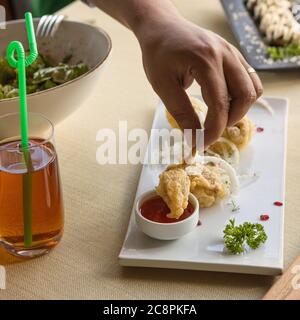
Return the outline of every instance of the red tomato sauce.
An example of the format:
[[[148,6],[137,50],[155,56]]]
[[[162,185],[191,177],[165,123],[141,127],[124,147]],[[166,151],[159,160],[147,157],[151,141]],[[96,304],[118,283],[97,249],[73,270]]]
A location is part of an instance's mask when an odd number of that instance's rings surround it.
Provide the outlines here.
[[[160,196],[155,196],[143,202],[140,209],[142,216],[149,220],[156,222],[163,223],[172,223],[180,221],[185,219],[189,217],[194,211],[194,207],[189,201],[187,207],[184,211],[184,212],[178,219],[172,218],[168,218],[166,215],[170,213],[170,209]]]

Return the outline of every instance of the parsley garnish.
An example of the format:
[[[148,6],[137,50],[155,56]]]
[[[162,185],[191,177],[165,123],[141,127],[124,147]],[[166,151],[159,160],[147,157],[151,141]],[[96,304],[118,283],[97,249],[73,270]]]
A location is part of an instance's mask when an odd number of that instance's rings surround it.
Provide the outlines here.
[[[254,224],[249,222],[246,222],[238,226],[235,225],[235,219],[230,219],[223,232],[224,234],[224,240],[225,246],[230,253],[237,254],[243,253],[245,250],[245,244],[247,244],[250,248],[255,249],[259,247],[263,243],[267,240],[267,236],[262,225],[258,223]]]

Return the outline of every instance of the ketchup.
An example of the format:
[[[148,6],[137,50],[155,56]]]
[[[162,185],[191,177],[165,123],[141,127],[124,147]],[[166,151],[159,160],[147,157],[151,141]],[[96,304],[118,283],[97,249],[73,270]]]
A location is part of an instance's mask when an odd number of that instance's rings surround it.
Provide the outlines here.
[[[155,222],[164,223],[172,223],[177,222],[183,220],[187,218],[194,212],[194,208],[192,204],[189,202],[187,207],[184,211],[184,212],[178,219],[174,218],[168,218],[166,215],[170,213],[170,209],[164,201],[160,196],[153,196],[153,197],[143,202],[140,209],[141,213],[141,215],[147,219]]]

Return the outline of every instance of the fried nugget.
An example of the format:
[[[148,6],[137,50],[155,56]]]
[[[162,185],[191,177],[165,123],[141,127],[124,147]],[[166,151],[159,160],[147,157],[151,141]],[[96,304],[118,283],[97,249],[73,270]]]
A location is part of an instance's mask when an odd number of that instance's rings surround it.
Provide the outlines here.
[[[188,205],[188,198],[190,190],[190,181],[188,176],[184,170],[180,168],[169,168],[168,170],[163,172],[160,176],[159,186],[156,189],[157,194],[162,197],[165,202],[168,206],[171,212],[167,215],[170,218],[174,218],[179,219]]]
[[[247,117],[249,116],[244,116],[244,118],[243,118],[233,126],[229,127],[226,128],[222,136],[228,139],[235,144],[238,148],[239,149],[246,147],[249,143],[252,137],[254,130],[254,125],[252,121]]]
[[[201,208],[206,208],[210,207],[221,200],[229,194],[229,189],[222,177],[219,170],[216,165],[210,164],[206,164],[201,166],[201,174],[195,174],[189,175],[190,180],[191,184],[190,187],[190,191],[198,198],[199,204]]]
[[[211,145],[209,147],[206,151],[206,154],[211,155],[218,157],[220,157],[234,167],[237,167],[239,163],[239,154],[240,156],[239,150],[235,144],[227,138],[221,137],[218,140]]]
[[[248,145],[252,137],[254,130],[254,125],[247,115],[243,117],[240,121],[233,126],[226,128],[222,135],[223,137],[228,139],[236,145],[238,149],[241,149]],[[199,117],[202,128],[204,124],[208,109],[204,102],[203,102],[198,99],[193,97],[189,97],[193,107],[195,111]],[[166,110],[166,117],[170,125],[174,128],[180,128],[178,124],[171,114]]]
[[[219,166],[213,163],[209,162],[204,164],[196,163],[192,165],[185,164],[169,165],[165,172],[177,170],[184,170],[188,176],[190,183],[190,192],[195,195],[199,202],[199,206],[202,208],[207,208],[212,206],[220,201],[230,194],[230,179],[227,173]]]

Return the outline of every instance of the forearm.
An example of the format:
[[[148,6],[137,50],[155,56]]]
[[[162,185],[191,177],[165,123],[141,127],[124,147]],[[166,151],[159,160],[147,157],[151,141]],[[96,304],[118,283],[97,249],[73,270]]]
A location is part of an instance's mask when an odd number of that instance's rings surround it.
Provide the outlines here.
[[[93,3],[99,8],[117,20],[130,29],[135,33],[138,33],[142,25],[152,23],[159,22],[163,20],[167,20],[176,18],[180,16],[177,10],[170,0],[93,0]]]

